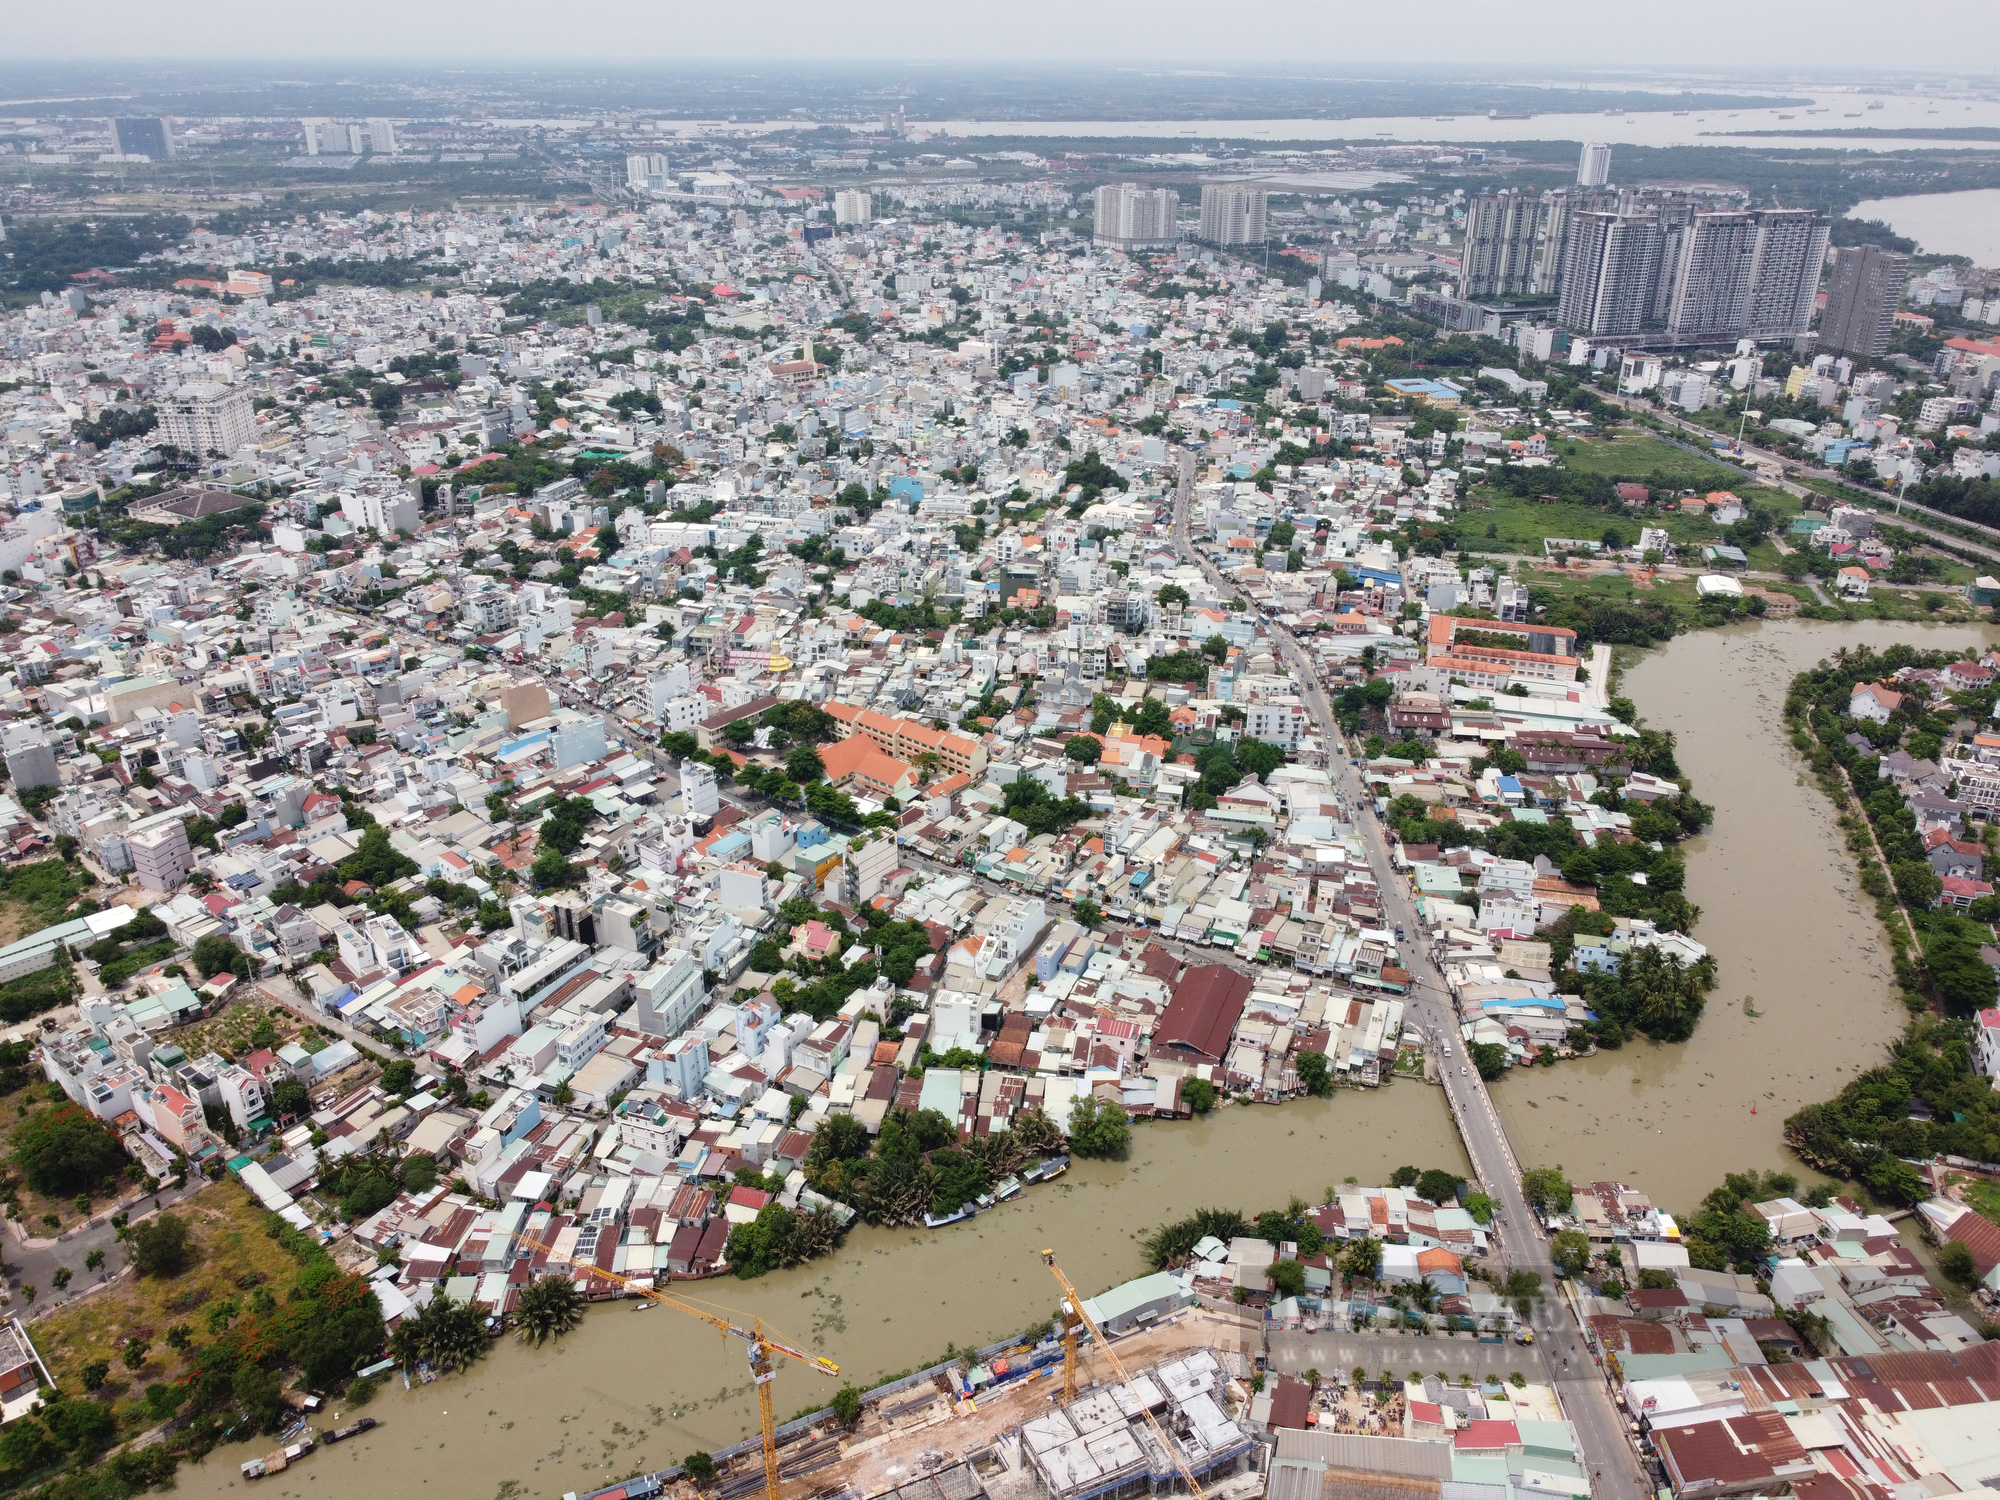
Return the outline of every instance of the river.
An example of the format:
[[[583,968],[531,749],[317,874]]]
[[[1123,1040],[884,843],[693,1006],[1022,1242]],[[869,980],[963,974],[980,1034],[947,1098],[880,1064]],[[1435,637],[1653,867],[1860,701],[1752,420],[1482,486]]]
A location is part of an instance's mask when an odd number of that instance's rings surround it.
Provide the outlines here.
[[[1718,981],[1694,1037],[1685,1044],[1632,1043],[1582,1062],[1514,1072],[1494,1090],[1504,1125],[1522,1166],[1561,1164],[1573,1180],[1622,1179],[1673,1212],[1691,1210],[1725,1172],[1749,1167],[1799,1169],[1780,1142],[1783,1120],[1800,1106],[1833,1096],[1847,1075],[1878,1063],[1903,1021],[1872,903],[1861,891],[1828,803],[1784,740],[1780,715],[1790,678],[1842,646],[1972,648],[2000,639],[1996,628],[1857,623],[1771,622],[1686,634],[1640,660],[1623,678],[1623,690],[1652,726],[1676,732],[1678,764],[1717,814],[1708,835],[1689,841],[1687,895],[1702,911],[1695,933],[1717,958]]]
[[[1870,135],[1864,132],[2000,126],[2000,101],[1873,92],[1782,90],[1773,84],[1772,94],[1814,92],[1811,105],[1682,111],[1667,107],[1644,111],[1539,114],[1498,120],[1481,113],[1342,118],[985,120],[963,119],[912,121],[913,128],[957,138],[1081,139],[1102,138],[1159,140],[1162,151],[1197,152],[1223,142],[1502,143],[1512,141],[1575,140],[1650,147],[1737,147],[1769,151],[1798,149],[1877,152],[1990,150],[1991,140]]]
[[[943,1357],[949,1345],[976,1348],[1052,1315],[1056,1288],[1035,1252],[1053,1246],[1076,1285],[1094,1291],[1145,1272],[1137,1241],[1156,1224],[1209,1204],[1258,1211],[1299,1195],[1313,1200],[1348,1177],[1376,1184],[1401,1164],[1469,1171],[1440,1089],[1402,1080],[1375,1091],[1342,1091],[1331,1099],[1221,1109],[1205,1120],[1138,1125],[1127,1163],[1079,1162],[1063,1177],[968,1223],[936,1232],[857,1228],[833,1258],[750,1282],[727,1280],[688,1284],[691,1299],[765,1318],[774,1329],[843,1365],[844,1377],[861,1386]],[[504,1339],[474,1371],[407,1392],[392,1380],[368,1409],[385,1427],[254,1485],[258,1496],[325,1496],[339,1493],[460,1497],[559,1496],[667,1465],[694,1449],[729,1445],[754,1430],[755,1406],[740,1345],[662,1307],[638,1316],[619,1302],[593,1312],[579,1331],[540,1351]],[[237,1466],[270,1444],[233,1444],[181,1472],[179,1494],[195,1498],[244,1490]],[[825,1402],[837,1383],[787,1364],[774,1387],[780,1419]]]
[[[1849,218],[1883,220],[1898,234],[1914,239],[1922,251],[1937,255],[1964,255],[1981,267],[2000,266],[2000,189],[1979,189],[1947,193],[1914,195],[1864,201],[1848,211]]]

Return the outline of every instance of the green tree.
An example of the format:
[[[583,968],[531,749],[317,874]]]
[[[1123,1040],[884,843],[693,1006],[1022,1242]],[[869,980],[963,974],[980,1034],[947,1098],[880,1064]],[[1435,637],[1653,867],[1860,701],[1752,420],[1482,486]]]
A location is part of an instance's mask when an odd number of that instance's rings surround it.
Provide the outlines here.
[[[1068,1130],[1072,1150],[1079,1156],[1089,1158],[1122,1158],[1130,1148],[1131,1122],[1120,1105],[1102,1103],[1092,1095],[1078,1096],[1072,1103]]]
[[[1575,1192],[1561,1169],[1562,1167],[1527,1169],[1522,1174],[1521,1188],[1524,1197],[1531,1208],[1545,1215],[1568,1213]]]
[[[121,1174],[126,1158],[117,1135],[103,1122],[73,1104],[65,1103],[29,1114],[13,1132],[13,1160],[31,1187],[49,1197],[68,1197],[80,1191],[101,1188]]]
[[[87,1393],[94,1393],[102,1388],[108,1378],[110,1367],[107,1361],[97,1360],[85,1364],[79,1372],[80,1383]]]
[[[219,933],[209,933],[197,940],[192,951],[194,965],[203,978],[211,978],[221,974],[233,972],[238,960],[248,956],[225,936]]]
[[[1095,902],[1085,897],[1072,904],[1072,916],[1081,925],[1088,928],[1094,928],[1101,924],[1103,917],[1102,908]]]
[[[380,1081],[385,1094],[397,1096],[408,1095],[414,1090],[417,1078],[417,1070],[413,1059],[399,1058],[391,1061],[384,1067]]]
[[[1572,1279],[1582,1274],[1591,1261],[1591,1246],[1587,1234],[1577,1229],[1565,1229],[1557,1233],[1550,1242],[1553,1263],[1559,1273]]]
[[[850,1385],[844,1385],[835,1394],[831,1403],[831,1409],[842,1424],[850,1429],[858,1425],[862,1410],[861,1400],[863,1393],[860,1388]]]
[[[132,1264],[140,1276],[170,1278],[178,1275],[193,1262],[195,1251],[187,1225],[178,1215],[165,1211],[131,1228],[129,1236],[132,1249]]]
[[[1382,1262],[1382,1243],[1372,1238],[1365,1237],[1350,1241],[1346,1250],[1342,1255],[1340,1265],[1344,1274],[1353,1280],[1374,1280],[1379,1274]]]
[[[1310,1094],[1316,1096],[1330,1095],[1333,1090],[1332,1072],[1327,1059],[1323,1053],[1306,1050],[1296,1055],[1295,1068],[1300,1084]]]
[[[1456,1200],[1463,1185],[1464,1180],[1453,1173],[1438,1169],[1430,1169],[1421,1173],[1415,1186],[1418,1195],[1427,1201],[1442,1205]]]
[[[682,1462],[682,1466],[698,1487],[711,1483],[716,1475],[716,1467],[709,1453],[701,1451],[696,1451],[686,1456]]]
[[[1072,736],[1064,745],[1064,756],[1083,765],[1096,765],[1102,759],[1103,743],[1092,735],[1078,734]]]
[[[1974,1258],[1968,1246],[1962,1241],[1950,1240],[1939,1250],[1938,1261],[1940,1270],[1948,1279],[1961,1286],[1971,1286],[1978,1278]]]
[[[544,890],[565,888],[576,883],[580,877],[578,869],[566,859],[562,851],[552,846],[544,846],[539,851],[530,871],[537,886]]]
[[[1499,1043],[1474,1042],[1467,1045],[1468,1054],[1483,1081],[1495,1081],[1509,1070],[1510,1060],[1507,1049]]]
[[[784,762],[786,778],[801,785],[821,781],[825,778],[825,767],[817,750],[810,745],[795,745],[787,754]]]
[[[143,1366],[151,1348],[151,1341],[135,1335],[127,1339],[122,1350],[122,1360],[128,1369],[136,1371]]]
[[[1273,1263],[1266,1272],[1274,1292],[1280,1297],[1296,1297],[1302,1295],[1306,1287],[1305,1267],[1298,1260],[1280,1260]]]
[[[389,1343],[389,1354],[411,1373],[426,1362],[441,1373],[454,1373],[470,1365],[485,1353],[487,1342],[483,1317],[475,1307],[438,1294],[416,1313],[404,1315]]]
[[[1211,1111],[1216,1103],[1217,1095],[1214,1085],[1203,1079],[1190,1077],[1183,1080],[1180,1091],[1181,1099],[1194,1114],[1205,1114]]]
[[[1176,604],[1184,606],[1190,602],[1190,596],[1186,589],[1176,584],[1168,584],[1160,589],[1156,597],[1158,602],[1163,608]]]
[[[559,1338],[582,1324],[585,1308],[585,1296],[571,1279],[558,1275],[545,1275],[531,1282],[520,1291],[513,1316],[517,1335],[522,1342],[540,1345],[552,1338]]]

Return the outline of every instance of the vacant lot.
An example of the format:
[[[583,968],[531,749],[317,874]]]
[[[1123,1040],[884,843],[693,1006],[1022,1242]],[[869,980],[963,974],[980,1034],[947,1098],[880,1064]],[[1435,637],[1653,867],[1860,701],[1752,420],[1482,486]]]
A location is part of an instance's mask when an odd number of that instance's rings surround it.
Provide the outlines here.
[[[1741,471],[1690,452],[1647,432],[1622,428],[1602,438],[1554,439],[1550,448],[1568,466],[1582,473],[1601,474],[1614,479],[1701,490],[1729,489],[1741,494],[1740,485],[1747,482]]]
[[[1488,484],[1469,491],[1464,518],[1468,546],[1475,551],[1542,554],[1544,539],[1552,537],[1602,542],[1607,530],[1616,530],[1623,545],[1635,544],[1641,526],[1663,528],[1674,541],[1683,565],[1698,565],[1700,545],[1722,541],[1722,531],[1703,515],[1684,514],[1677,505],[1649,507],[1624,516],[1582,504],[1520,497]],[[1739,484],[1730,489],[1748,504],[1771,513],[1781,532],[1802,507],[1798,499],[1780,491]],[[1768,539],[1747,551],[1751,568],[1778,570],[1782,560]]]
[[[323,1043],[295,1013],[257,997],[240,1000],[220,1013],[171,1032],[171,1040],[193,1058],[215,1052],[235,1061],[260,1047],[278,1048],[308,1033],[307,1050],[317,1050]]]
[[[96,1360],[110,1364],[114,1381],[135,1396],[150,1382],[171,1378],[183,1363],[163,1340],[168,1327],[186,1323],[201,1344],[210,1341],[209,1319],[220,1305],[234,1302],[245,1308],[264,1282],[279,1283],[296,1272],[297,1265],[264,1230],[268,1215],[233,1178],[227,1178],[182,1201],[172,1211],[188,1225],[199,1252],[191,1268],[171,1280],[142,1279],[129,1272],[104,1290],[70,1303],[34,1325],[34,1339],[65,1395],[81,1392],[81,1368]],[[128,1340],[137,1337],[153,1345],[139,1371],[128,1370],[121,1357]]]

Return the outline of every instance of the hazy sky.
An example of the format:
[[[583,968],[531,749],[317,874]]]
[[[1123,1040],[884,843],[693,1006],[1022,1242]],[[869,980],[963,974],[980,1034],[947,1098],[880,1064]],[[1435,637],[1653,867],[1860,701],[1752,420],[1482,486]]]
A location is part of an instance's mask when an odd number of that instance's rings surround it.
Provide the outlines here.
[[[322,5],[235,0],[74,0],[66,5],[15,0],[0,28],[7,52],[20,59],[376,59],[404,64],[476,60],[633,62],[651,58],[800,59],[1293,60],[1329,63],[1388,61],[1463,69],[1540,66],[1746,68],[1964,68],[2000,74],[1992,0],[1708,0],[1237,0],[761,0],[354,0]]]

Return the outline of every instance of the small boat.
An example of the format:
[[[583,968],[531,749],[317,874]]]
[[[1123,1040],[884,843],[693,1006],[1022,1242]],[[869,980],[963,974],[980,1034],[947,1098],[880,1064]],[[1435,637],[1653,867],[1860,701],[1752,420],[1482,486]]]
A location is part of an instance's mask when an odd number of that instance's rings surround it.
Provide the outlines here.
[[[1024,1185],[1018,1176],[1011,1175],[1002,1179],[995,1185],[994,1196],[997,1201],[1006,1201],[1022,1193]]]
[[[936,1216],[926,1212],[923,1221],[926,1227],[933,1228],[944,1227],[974,1217],[977,1209],[967,1205],[948,1215]]]
[[[371,1416],[363,1416],[356,1422],[348,1426],[334,1429],[325,1436],[324,1441],[329,1444],[346,1440],[371,1430],[379,1424],[378,1419]]]
[[[1862,111],[1850,111],[1844,113],[1844,118],[1862,118]]]
[[[1879,100],[1868,102],[1866,108],[1870,110],[1880,110],[1884,108],[1883,102]]]
[[[656,1305],[652,1300],[643,1298],[638,1301],[633,1310],[636,1312],[643,1312],[650,1311]]]

